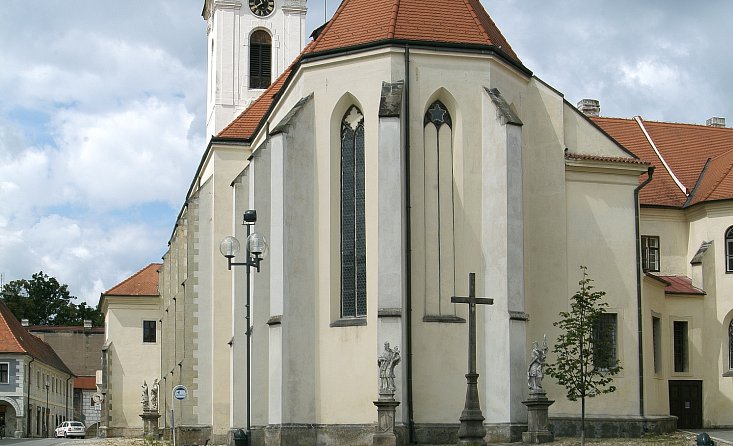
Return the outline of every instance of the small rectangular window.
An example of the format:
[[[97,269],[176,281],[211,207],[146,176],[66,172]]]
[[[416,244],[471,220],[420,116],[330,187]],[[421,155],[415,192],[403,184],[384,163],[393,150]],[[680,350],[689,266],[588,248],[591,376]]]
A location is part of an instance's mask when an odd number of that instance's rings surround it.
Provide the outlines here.
[[[641,242],[642,266],[644,271],[660,272],[660,240],[658,236],[647,236],[641,235]]]
[[[689,372],[688,343],[688,321],[673,321],[673,340],[674,362],[674,372]]]
[[[7,363],[0,363],[0,384],[8,384],[9,382],[9,364]]]
[[[661,373],[661,321],[659,317],[652,316],[652,330],[653,352],[653,358],[654,372],[657,374]]]
[[[156,343],[156,321],[152,321],[143,321],[143,342],[148,343]]]
[[[617,314],[613,313],[602,313],[596,323],[594,330],[594,337],[595,341],[594,348],[594,363],[595,367],[602,370],[617,366]]]

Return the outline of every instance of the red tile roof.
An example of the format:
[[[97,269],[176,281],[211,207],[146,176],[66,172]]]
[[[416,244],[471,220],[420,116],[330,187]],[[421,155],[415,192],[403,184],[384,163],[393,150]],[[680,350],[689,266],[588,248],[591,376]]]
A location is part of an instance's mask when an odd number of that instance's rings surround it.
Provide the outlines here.
[[[96,390],[96,376],[81,376],[74,379],[74,389]]]
[[[650,205],[682,207],[706,201],[733,198],[733,176],[731,172],[733,165],[733,129],[687,124],[647,121],[640,120],[661,156],[656,154],[638,122],[632,119],[596,117],[591,119],[611,136],[642,159],[656,167],[653,180],[640,191],[640,201],[641,205]],[[675,182],[672,174],[682,183],[688,194],[692,194],[690,200]],[[693,191],[709,158],[712,159],[701,180],[697,190]],[[669,167],[671,174],[664,165],[662,158]]]
[[[690,278],[685,276],[672,276],[654,275],[650,273],[647,273],[648,275],[666,282],[668,284],[665,288],[665,294],[674,294],[697,295],[705,295],[704,291],[693,286]]]
[[[514,62],[521,65],[520,60],[478,0],[344,0],[315,42],[311,52],[317,53],[343,49],[381,42],[398,41],[485,46],[500,50]]]
[[[103,294],[109,296],[159,296],[158,287],[159,276],[158,272],[162,264],[158,263],[152,263],[147,266],[128,278],[104,293]]]
[[[626,157],[618,157],[602,156],[586,154],[574,153],[566,151],[565,156],[566,159],[575,160],[584,160],[595,161],[612,162],[643,165],[647,164],[646,162],[639,159]]]
[[[37,360],[55,368],[63,372],[73,376],[73,372],[69,369],[56,353],[49,345],[30,333],[23,327],[4,302],[0,300],[0,353],[28,354]]]
[[[308,44],[292,64],[263,92],[261,96],[216,136],[222,138],[251,139],[264,122],[276,98],[297,66],[304,57],[350,50],[372,44],[396,42],[419,43],[429,45],[446,45],[463,46],[494,50],[519,67],[525,69],[520,60],[478,0],[343,0],[333,17],[313,41]]]

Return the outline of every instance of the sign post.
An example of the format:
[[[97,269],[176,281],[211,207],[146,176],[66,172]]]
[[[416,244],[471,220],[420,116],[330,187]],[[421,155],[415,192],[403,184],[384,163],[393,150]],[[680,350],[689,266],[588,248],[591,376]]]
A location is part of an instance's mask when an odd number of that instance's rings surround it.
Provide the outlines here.
[[[181,401],[187,399],[187,388],[182,385],[178,385],[173,388],[172,392],[171,415],[171,431],[173,443],[173,446],[176,446],[175,416],[174,413],[174,399]]]

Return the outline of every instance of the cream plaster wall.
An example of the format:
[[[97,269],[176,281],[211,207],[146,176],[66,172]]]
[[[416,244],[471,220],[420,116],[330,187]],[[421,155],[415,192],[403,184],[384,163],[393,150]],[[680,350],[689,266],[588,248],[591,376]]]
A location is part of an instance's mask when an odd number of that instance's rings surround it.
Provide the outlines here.
[[[640,213],[640,235],[658,236],[660,240],[660,271],[654,274],[665,275],[678,275],[689,276],[691,271],[689,262],[699,247],[700,243],[691,251],[691,246],[688,246],[688,242],[691,238],[689,232],[690,226],[684,211],[674,209],[644,208]]]
[[[161,314],[161,302],[159,297],[147,296],[141,298],[128,296],[105,296],[104,310],[107,320],[107,337],[111,344],[109,350],[110,372],[108,387],[112,403],[110,428],[142,428],[141,409],[141,386],[145,380],[150,387],[154,379],[160,377],[160,344],[161,338],[160,327],[157,323],[156,343],[143,343],[143,320],[159,321]]]

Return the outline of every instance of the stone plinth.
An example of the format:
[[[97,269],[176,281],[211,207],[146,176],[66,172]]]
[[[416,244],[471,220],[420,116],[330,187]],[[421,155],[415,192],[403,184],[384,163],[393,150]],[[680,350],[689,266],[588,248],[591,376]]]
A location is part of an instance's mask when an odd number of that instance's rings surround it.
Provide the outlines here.
[[[158,440],[160,438],[159,429],[159,425],[158,421],[160,417],[159,413],[150,411],[146,411],[139,416],[143,419],[143,434],[145,438]]]
[[[530,392],[529,399],[523,402],[528,409],[528,431],[522,433],[522,442],[528,444],[535,444],[548,443],[554,441],[554,434],[549,430],[548,415],[548,409],[555,401],[547,399],[545,392],[540,390]]]
[[[377,406],[378,412],[378,421],[373,438],[373,446],[396,446],[397,440],[394,430],[395,424],[395,416],[396,408],[400,403],[392,398],[381,398],[373,403]]]

